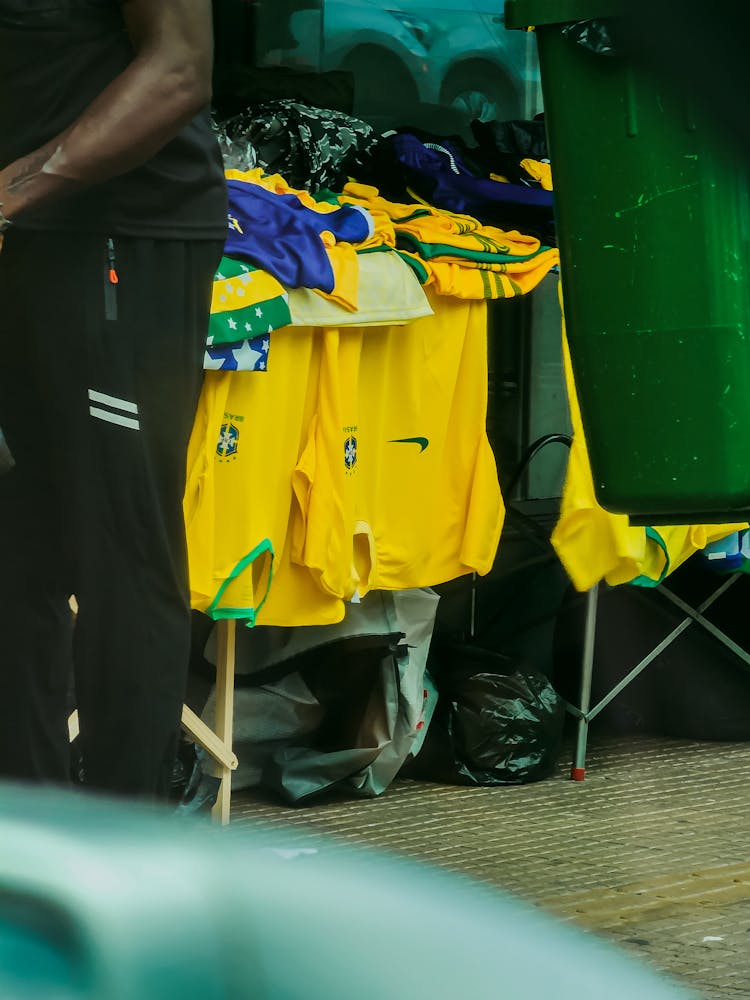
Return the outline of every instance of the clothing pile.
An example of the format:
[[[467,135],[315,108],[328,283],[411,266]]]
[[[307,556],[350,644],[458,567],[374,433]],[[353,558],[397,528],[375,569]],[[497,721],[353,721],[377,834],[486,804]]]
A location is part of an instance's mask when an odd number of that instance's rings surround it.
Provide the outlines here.
[[[222,136],[229,203],[225,251],[214,282],[204,384],[189,449],[185,501],[192,607],[217,621],[230,617],[261,628],[239,634],[239,660],[252,662],[256,680],[238,689],[235,720],[249,770],[240,781],[262,780],[292,802],[336,786],[355,794],[379,794],[418,745],[426,727],[424,661],[386,634],[372,651],[371,671],[362,673],[363,655],[349,637],[338,650],[319,643],[356,625],[366,610],[424,597],[430,587],[472,573],[487,574],[494,562],[506,513],[486,429],[488,385],[487,303],[530,293],[559,262],[557,247],[537,234],[552,218],[547,165],[531,156],[497,155],[498,176],[472,162],[457,146],[406,133],[383,137],[344,113],[306,107],[297,101],[268,101],[224,124]],[[310,634],[313,645],[277,678],[258,676],[264,637],[283,631],[282,647]],[[265,713],[274,724],[264,736],[257,723]]]
[[[331,310],[315,317],[319,326],[353,322],[341,313],[357,314],[360,325],[372,323],[374,318],[360,307],[364,261],[371,255],[398,256],[410,266],[419,285],[430,288],[439,295],[478,300],[512,297],[531,291],[559,262],[558,248],[545,246],[534,236],[481,223],[472,216],[458,214],[420,202],[401,204],[384,199],[375,187],[350,180],[338,193],[322,188],[314,194],[291,186],[284,177],[256,168],[248,172],[228,170],[229,222],[224,261],[217,272],[205,364],[206,369],[253,370],[268,358],[258,359],[259,346],[273,330],[295,322],[293,291],[308,288],[327,301]],[[392,308],[376,319],[383,322],[414,319],[413,300],[419,297],[394,264],[383,264],[389,275],[400,275],[394,287],[377,282],[379,300],[386,292]]]

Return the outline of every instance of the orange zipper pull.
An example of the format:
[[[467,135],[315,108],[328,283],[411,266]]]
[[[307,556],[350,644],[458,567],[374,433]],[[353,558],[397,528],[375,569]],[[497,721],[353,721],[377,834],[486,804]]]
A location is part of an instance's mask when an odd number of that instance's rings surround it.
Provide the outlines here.
[[[109,280],[111,284],[115,285],[119,283],[119,278],[115,266],[115,252],[114,243],[112,239],[108,237],[107,244],[108,258],[110,267],[109,268]]]

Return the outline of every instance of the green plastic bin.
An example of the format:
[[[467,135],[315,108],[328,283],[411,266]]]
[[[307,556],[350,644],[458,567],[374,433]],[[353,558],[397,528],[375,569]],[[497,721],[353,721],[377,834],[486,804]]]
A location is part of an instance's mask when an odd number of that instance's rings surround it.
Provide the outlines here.
[[[506,0],[506,27],[536,27],[550,156],[552,164],[566,323],[597,497],[606,510],[630,515],[634,523],[691,523],[745,519],[750,502],[750,280],[748,170],[715,127],[707,110],[693,105],[675,86],[623,52],[611,56],[596,54],[563,34],[567,22],[621,16],[624,0]]]

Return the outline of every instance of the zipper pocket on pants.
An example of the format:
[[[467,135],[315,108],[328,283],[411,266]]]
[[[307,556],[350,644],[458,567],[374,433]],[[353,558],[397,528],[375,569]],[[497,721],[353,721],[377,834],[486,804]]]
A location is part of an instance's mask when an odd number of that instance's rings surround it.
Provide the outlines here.
[[[116,268],[116,253],[113,239],[111,237],[106,240],[104,276],[104,298],[105,320],[114,322],[118,317],[118,311],[117,288],[119,279]]]

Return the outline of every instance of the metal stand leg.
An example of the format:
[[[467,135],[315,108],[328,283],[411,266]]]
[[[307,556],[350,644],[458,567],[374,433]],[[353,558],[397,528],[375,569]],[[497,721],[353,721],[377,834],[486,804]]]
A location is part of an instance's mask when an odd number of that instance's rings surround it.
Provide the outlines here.
[[[585,777],[585,765],[588,734],[590,701],[592,682],[598,595],[598,584],[588,592],[586,613],[584,643],[578,711],[575,713],[578,717],[576,748],[571,774],[571,780],[582,781]]]
[[[477,594],[477,575],[475,571],[472,575],[472,580],[470,596],[470,612],[469,637],[473,640],[476,636],[476,616]]]
[[[571,771],[571,779],[579,781],[584,780],[589,723],[616,697],[692,624],[696,623],[712,635],[750,667],[750,652],[742,648],[720,629],[704,617],[703,613],[735,582],[739,575],[735,574],[726,580],[705,600],[695,609],[661,584],[658,589],[662,594],[685,613],[686,617],[646,655],[594,706],[590,704],[591,698],[598,591],[598,585],[588,592],[579,705],[566,704],[567,710],[577,718],[577,738],[574,762]]]

